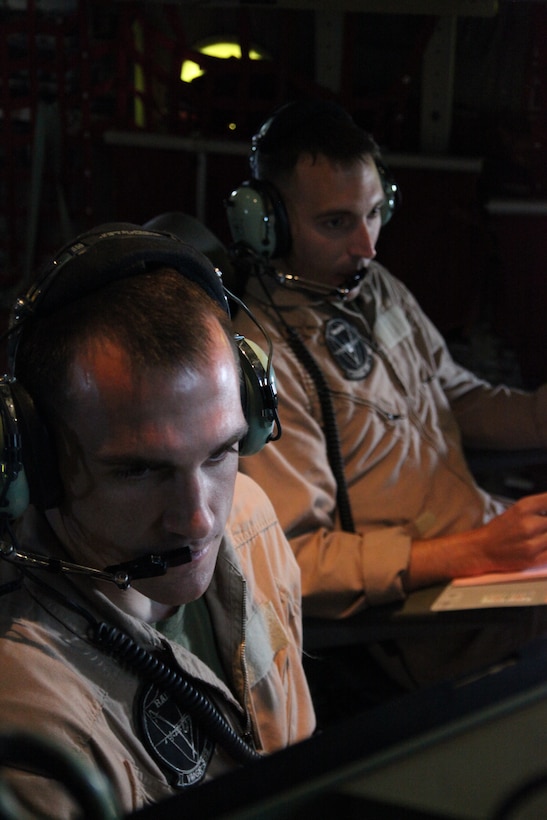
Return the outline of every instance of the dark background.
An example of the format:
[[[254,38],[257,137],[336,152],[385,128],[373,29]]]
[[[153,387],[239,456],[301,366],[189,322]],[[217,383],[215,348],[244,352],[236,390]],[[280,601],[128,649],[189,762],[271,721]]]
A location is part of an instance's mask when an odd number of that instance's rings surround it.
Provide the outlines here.
[[[5,314],[16,292],[24,289],[45,257],[78,231],[108,220],[142,222],[164,211],[177,210],[200,216],[225,244],[230,242],[222,200],[248,173],[244,147],[263,118],[284,101],[313,94],[340,100],[378,140],[402,190],[404,206],[380,236],[379,259],[407,283],[450,342],[455,355],[486,377],[531,387],[547,380],[547,351],[544,315],[547,305],[547,288],[543,260],[546,241],[546,82],[547,3],[524,0],[501,0],[497,3],[431,0],[427,16],[415,2],[384,4],[390,13],[366,10],[377,6],[362,0],[363,11],[344,10],[344,3],[263,3],[117,2],[113,0],[12,0],[0,9],[0,306]],[[446,85],[452,95],[450,128],[446,143],[432,150],[423,136],[424,72],[433,70],[424,57],[445,11],[456,24],[453,82]],[[198,56],[193,45],[212,35],[234,36],[243,45],[243,60],[215,60]],[[317,14],[334,13],[342,40],[335,52],[318,43]],[[204,77],[188,85],[179,81],[180,63],[192,55],[207,69]],[[271,58],[260,62],[246,60],[246,48],[258,43]],[[335,58],[337,82],[324,85],[320,68]],[[170,138],[195,139],[195,150],[181,150]],[[214,150],[202,153],[203,140],[214,140]],[[133,144],[144,136],[147,145]]]

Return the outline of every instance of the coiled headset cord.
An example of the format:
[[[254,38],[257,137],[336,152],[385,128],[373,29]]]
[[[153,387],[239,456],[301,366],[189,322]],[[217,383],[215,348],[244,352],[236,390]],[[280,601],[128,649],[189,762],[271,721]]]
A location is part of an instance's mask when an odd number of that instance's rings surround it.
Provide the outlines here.
[[[180,706],[190,712],[209,737],[219,744],[236,763],[243,764],[263,758],[260,754],[250,746],[235,732],[215,705],[189,680],[180,672],[174,669],[141,646],[131,637],[114,626],[98,621],[89,611],[43,581],[32,572],[24,569],[20,572],[63,605],[83,617],[89,625],[88,638],[94,644],[131,670],[176,699]]]
[[[331,391],[321,368],[294,327],[288,324],[272,297],[270,291],[259,274],[258,278],[271,306],[276,313],[286,333],[288,343],[298,359],[307,371],[315,385],[322,412],[326,443],[328,460],[336,482],[337,492],[337,507],[342,529],[348,532],[355,532],[353,517],[349,497],[340,442],[338,425],[334,408]]]
[[[168,694],[174,697],[181,706],[189,711],[202,726],[205,732],[222,746],[232,759],[241,764],[262,758],[260,754],[239,737],[212,702],[178,671],[173,669],[141,646],[125,633],[113,626],[102,622],[95,622],[90,629],[90,638],[95,644]]]
[[[288,335],[288,343],[295,354],[307,370],[315,385],[321,407],[325,433],[328,460],[336,482],[337,492],[337,504],[341,525],[344,531],[355,532],[352,512],[349,497],[339,436],[339,431],[330,389],[322,371],[314,358],[295,329],[285,323],[285,327]]]

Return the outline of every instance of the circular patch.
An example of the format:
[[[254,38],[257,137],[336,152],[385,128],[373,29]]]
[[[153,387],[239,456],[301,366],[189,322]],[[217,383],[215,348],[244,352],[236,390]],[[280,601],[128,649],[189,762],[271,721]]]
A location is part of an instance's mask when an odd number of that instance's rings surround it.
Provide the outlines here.
[[[357,330],[348,320],[339,317],[329,319],[325,326],[325,337],[327,348],[346,377],[352,380],[364,379],[371,371],[373,363],[372,346]]]
[[[139,716],[145,744],[162,769],[168,773],[176,788],[183,789],[197,784],[203,779],[214,751],[214,742],[209,739],[189,713],[181,710],[177,704],[169,695],[157,688],[154,684],[149,684],[142,692],[139,707]]]

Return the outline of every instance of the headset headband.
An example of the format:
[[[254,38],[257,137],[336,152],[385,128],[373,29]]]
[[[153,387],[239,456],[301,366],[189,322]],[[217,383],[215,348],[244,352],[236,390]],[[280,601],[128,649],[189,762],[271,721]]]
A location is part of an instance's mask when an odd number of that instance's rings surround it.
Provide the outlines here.
[[[103,225],[79,236],[61,250],[53,261],[49,263],[25,295],[18,299],[12,309],[9,332],[9,352],[10,372],[14,373],[14,362],[20,334],[26,322],[31,318],[46,317],[69,304],[102,288],[112,282],[164,267],[173,268],[198,285],[230,315],[229,309],[220,274],[203,254],[173,234],[165,232],[146,230],[129,223],[113,223]]]
[[[99,290],[111,282],[143,273],[163,266],[174,268],[199,285],[229,314],[229,310],[219,274],[204,256],[193,247],[171,233],[145,230],[130,224],[116,224],[103,226],[81,235],[64,247],[33,284],[25,296],[18,300],[14,309],[14,320],[17,321],[17,310],[41,316],[48,316],[73,301]],[[69,272],[67,265],[72,262]],[[50,289],[55,281],[55,289]]]
[[[201,288],[230,316],[227,299],[220,274],[207,257],[175,234],[125,223],[105,224],[81,235],[64,247],[12,309],[9,328],[2,338],[8,340],[10,378],[0,379],[0,517],[19,518],[30,502],[43,511],[59,505],[64,490],[57,466],[55,448],[47,427],[37,411],[31,396],[17,379],[16,355],[27,322],[47,317],[114,282],[164,268],[172,268]],[[240,444],[240,455],[250,455],[281,434],[277,411],[277,396],[271,358],[264,355],[264,366],[251,347],[252,343],[237,337],[241,375],[241,399],[249,431]]]

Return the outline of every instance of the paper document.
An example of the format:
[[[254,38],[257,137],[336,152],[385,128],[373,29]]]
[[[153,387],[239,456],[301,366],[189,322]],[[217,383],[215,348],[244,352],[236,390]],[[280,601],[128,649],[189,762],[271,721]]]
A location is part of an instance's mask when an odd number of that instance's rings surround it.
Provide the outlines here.
[[[495,573],[467,578],[455,579],[447,586],[434,602],[431,608],[434,611],[504,607],[538,606],[547,604],[547,565],[512,573]]]

